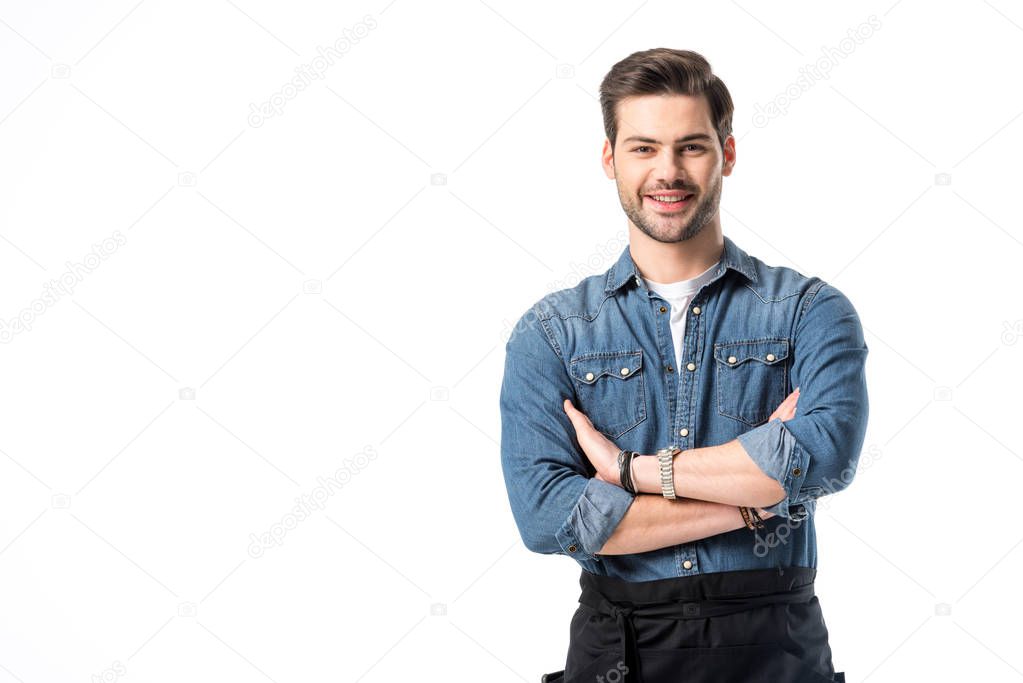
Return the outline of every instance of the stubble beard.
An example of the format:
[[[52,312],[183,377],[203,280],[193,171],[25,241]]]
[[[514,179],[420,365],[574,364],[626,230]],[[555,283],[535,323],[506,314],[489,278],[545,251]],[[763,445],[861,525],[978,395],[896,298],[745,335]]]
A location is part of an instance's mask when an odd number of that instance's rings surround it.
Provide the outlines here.
[[[618,192],[623,209],[630,221],[641,231],[654,240],[666,243],[686,241],[695,237],[704,229],[718,211],[722,186],[722,180],[719,175],[713,182],[707,194],[698,194],[696,205],[677,215],[665,216],[643,207],[643,197],[629,194],[618,184]]]

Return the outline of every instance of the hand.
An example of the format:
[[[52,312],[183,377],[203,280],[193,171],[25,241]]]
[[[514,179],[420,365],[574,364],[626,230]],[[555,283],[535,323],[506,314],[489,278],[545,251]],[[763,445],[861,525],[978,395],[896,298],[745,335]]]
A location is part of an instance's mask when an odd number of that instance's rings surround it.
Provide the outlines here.
[[[783,421],[787,421],[795,416],[796,409],[799,393],[799,387],[796,387],[794,391],[789,394],[775,410],[770,416],[768,422],[778,417]]]
[[[600,432],[596,430],[587,415],[576,408],[568,398],[563,401],[563,408],[568,416],[576,432],[577,439],[583,451],[596,471],[596,478],[616,485],[621,486],[620,476],[617,461],[617,455],[620,449]]]

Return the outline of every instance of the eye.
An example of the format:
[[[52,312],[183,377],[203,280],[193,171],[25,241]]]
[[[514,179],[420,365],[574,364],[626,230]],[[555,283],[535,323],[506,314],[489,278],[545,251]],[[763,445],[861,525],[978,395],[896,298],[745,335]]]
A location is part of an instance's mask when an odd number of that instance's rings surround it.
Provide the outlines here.
[[[689,144],[691,145],[686,145],[685,148],[693,148],[698,151],[703,151],[704,147],[700,145],[694,144]]]
[[[652,149],[648,146],[642,146],[635,148],[630,151],[637,152],[638,152],[642,150],[648,150]]]

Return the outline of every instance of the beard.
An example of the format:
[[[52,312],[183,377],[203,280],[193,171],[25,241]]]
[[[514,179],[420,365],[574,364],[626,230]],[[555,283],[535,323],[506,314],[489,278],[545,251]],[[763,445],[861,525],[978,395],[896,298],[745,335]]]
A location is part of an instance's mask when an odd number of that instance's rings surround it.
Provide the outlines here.
[[[616,183],[620,200],[624,211],[631,222],[641,231],[654,240],[665,243],[687,241],[698,235],[718,211],[722,186],[722,179],[720,175],[713,180],[706,194],[698,193],[694,197],[696,201],[695,205],[688,206],[681,213],[670,215],[658,214],[654,209],[644,207],[643,195],[635,196]]]

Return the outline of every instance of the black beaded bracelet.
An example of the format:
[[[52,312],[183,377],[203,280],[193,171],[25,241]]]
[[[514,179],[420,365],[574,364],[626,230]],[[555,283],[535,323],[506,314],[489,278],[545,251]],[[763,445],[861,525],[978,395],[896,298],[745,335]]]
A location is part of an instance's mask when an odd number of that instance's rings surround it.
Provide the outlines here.
[[[629,476],[630,462],[629,451],[623,449],[621,458],[619,471],[620,473],[620,482],[623,489],[631,492]]]
[[[632,477],[631,469],[632,459],[638,454],[634,451],[630,451],[623,449],[619,452],[618,460],[620,479],[622,488],[633,494],[637,493]]]

